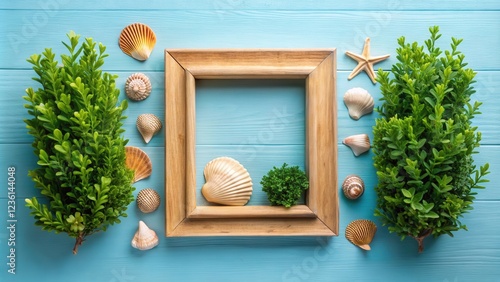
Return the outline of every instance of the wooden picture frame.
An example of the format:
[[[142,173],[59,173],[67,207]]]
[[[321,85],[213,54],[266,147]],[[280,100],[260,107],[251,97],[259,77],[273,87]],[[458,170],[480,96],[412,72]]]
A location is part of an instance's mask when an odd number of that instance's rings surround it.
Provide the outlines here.
[[[238,50],[230,49],[215,50],[165,49],[165,120],[166,136],[165,157],[166,237],[194,236],[337,236],[339,227],[339,213],[337,179],[336,69],[336,49],[306,50]],[[195,132],[195,79],[282,79],[305,79],[306,99],[306,172],[309,178],[310,187],[306,193],[306,204],[287,208],[276,206],[197,206],[196,201]]]

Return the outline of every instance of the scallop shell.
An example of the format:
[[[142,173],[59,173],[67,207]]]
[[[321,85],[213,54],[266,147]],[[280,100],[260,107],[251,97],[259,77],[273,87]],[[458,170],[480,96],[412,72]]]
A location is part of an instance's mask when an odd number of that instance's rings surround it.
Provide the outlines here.
[[[121,32],[119,39],[119,45],[121,50],[126,54],[140,61],[148,59],[156,43],[156,36],[153,30],[148,26],[144,24],[140,23],[135,23],[125,27]]]
[[[131,242],[132,247],[133,247],[140,250],[148,250],[153,248],[158,245],[159,241],[158,237],[155,231],[149,228],[143,221],[139,221],[139,226]]]
[[[237,161],[229,157],[220,157],[211,161],[205,166],[204,171],[206,182],[203,186],[201,191],[207,201],[224,205],[239,206],[245,205],[249,200],[252,194],[252,180],[247,170]]]
[[[142,114],[138,116],[136,123],[137,128],[146,143],[149,143],[153,136],[159,132],[161,130],[162,126],[161,120],[156,116],[153,114]]]
[[[145,188],[147,189],[142,189],[138,194],[136,200],[137,205],[140,210],[145,213],[150,213],[154,211],[159,207],[161,199],[159,194],[154,190],[150,188]]]
[[[377,227],[374,222],[364,219],[360,219],[350,222],[346,228],[345,235],[348,240],[355,245],[365,250],[371,250],[371,247],[369,245],[372,241],[377,229]]]
[[[356,157],[368,151],[371,147],[369,137],[367,134],[356,134],[358,135],[353,135],[345,138],[343,141],[344,144],[351,148],[351,149]]]
[[[363,116],[372,112],[374,107],[374,100],[367,90],[358,87],[356,88],[352,88],[347,91],[344,95],[344,102],[348,109],[349,114],[351,118],[357,120]]]
[[[129,146],[125,146],[126,154],[126,166],[130,169],[134,171],[134,177],[131,183],[134,183],[142,179],[146,178],[150,176],[152,172],[152,163],[148,155],[144,151],[137,147]]]
[[[364,193],[365,187],[363,180],[358,176],[356,175],[348,175],[344,180],[342,185],[342,189],[344,194],[348,199],[352,199],[353,200],[358,198]]]
[[[150,95],[152,88],[151,82],[147,76],[142,73],[134,73],[127,78],[125,85],[125,91],[128,98],[135,101],[140,101],[146,99]]]

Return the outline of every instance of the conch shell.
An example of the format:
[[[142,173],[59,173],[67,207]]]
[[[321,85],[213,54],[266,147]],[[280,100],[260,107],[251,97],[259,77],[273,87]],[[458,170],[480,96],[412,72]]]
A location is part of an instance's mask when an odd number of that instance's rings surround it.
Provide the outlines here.
[[[374,98],[370,95],[368,91],[362,88],[356,87],[357,88],[352,88],[347,91],[344,95],[343,99],[346,106],[347,106],[350,117],[357,120],[364,115],[368,114],[372,112],[374,107]]]
[[[139,147],[127,146],[125,147],[126,155],[126,166],[130,169],[134,171],[134,177],[131,183],[134,183],[142,179],[146,178],[150,176],[152,172],[152,163],[148,155],[143,151]]]
[[[376,232],[377,228],[374,222],[364,219],[360,219],[350,222],[346,228],[345,235],[348,240],[355,245],[365,250],[371,250],[370,244]]]
[[[207,201],[224,205],[239,206],[245,205],[249,200],[252,194],[252,180],[247,170],[237,161],[229,157],[220,157],[211,161],[205,166],[204,171],[206,182],[203,186],[201,192]]]
[[[371,147],[369,137],[367,134],[358,134],[356,135],[352,135],[348,137],[346,137],[343,141],[344,144],[351,148],[351,149],[356,157],[368,151]]]
[[[142,189],[138,194],[136,200],[137,205],[140,210],[145,213],[150,213],[154,211],[159,207],[161,199],[159,193],[154,190],[150,188],[145,188],[147,189]]]
[[[122,31],[119,37],[119,45],[121,50],[126,54],[140,61],[148,59],[156,43],[156,36],[153,30],[148,26],[144,24],[140,23],[135,23],[125,27]]]
[[[153,114],[142,114],[138,116],[136,123],[137,128],[146,143],[149,143],[153,136],[159,132],[161,130],[162,126],[161,120],[156,116]]]
[[[352,199],[353,200],[358,198],[364,193],[365,187],[363,180],[358,176],[356,175],[348,175],[344,180],[342,185],[342,189],[344,194],[348,199]]]
[[[139,221],[139,226],[131,242],[132,247],[133,247],[140,250],[148,250],[153,248],[159,244],[159,240],[157,235],[155,231],[149,228],[143,221]]]
[[[147,76],[142,73],[134,73],[127,78],[125,85],[125,91],[128,98],[135,101],[140,101],[146,99],[150,95],[152,88],[151,82]]]

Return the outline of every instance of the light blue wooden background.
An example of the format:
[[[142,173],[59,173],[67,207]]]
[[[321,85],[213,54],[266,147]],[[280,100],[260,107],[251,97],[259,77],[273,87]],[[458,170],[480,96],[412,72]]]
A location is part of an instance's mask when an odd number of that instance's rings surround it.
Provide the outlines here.
[[[0,271],[0,281],[316,281],[498,281],[500,274],[500,192],[498,188],[500,164],[500,103],[497,95],[500,90],[500,2],[496,0],[472,1],[403,1],[399,0],[367,1],[358,0],[342,1],[307,0],[271,1],[266,0],[166,1],[100,1],[28,0],[24,1],[1,1],[0,6],[0,76],[0,165]],[[338,48],[338,167],[339,185],[346,175],[356,173],[363,177],[368,188],[364,196],[355,202],[340,197],[340,236],[328,240],[316,237],[171,238],[164,238],[164,204],[155,213],[144,215],[132,203],[129,208],[129,216],[106,232],[89,237],[76,256],[72,255],[73,240],[63,235],[44,232],[34,226],[23,199],[37,193],[26,173],[37,164],[30,146],[31,140],[22,121],[26,117],[22,97],[27,86],[37,86],[31,79],[34,73],[24,59],[51,46],[59,55],[66,32],[71,30],[104,43],[110,55],[105,64],[105,70],[119,75],[118,85],[122,87],[127,76],[135,72],[143,72],[150,76],[154,89],[151,97],[141,103],[131,103],[127,112],[126,135],[132,145],[140,146],[152,157],[154,168],[152,177],[137,183],[135,193],[146,187],[153,187],[163,195],[164,130],[147,145],[142,142],[135,128],[135,117],[148,111],[163,117],[164,85],[163,48]],[[375,198],[373,188],[376,182],[371,153],[355,158],[349,149],[339,142],[349,134],[370,133],[376,113],[354,121],[349,118],[341,99],[344,92],[351,87],[364,87],[377,99],[381,96],[377,85],[373,85],[364,73],[347,82],[347,76],[355,65],[354,61],[344,55],[345,51],[361,52],[365,36],[372,37],[372,55],[392,54],[392,58],[376,66],[388,69],[395,60],[396,38],[404,34],[409,41],[424,41],[430,25],[439,25],[443,34],[441,45],[446,48],[452,36],[465,39],[461,47],[470,66],[477,71],[476,99],[483,101],[482,113],[475,121],[483,133],[483,144],[476,158],[477,163],[489,162],[492,173],[486,189],[479,192],[472,212],[463,218],[470,230],[457,232],[454,238],[427,239],[425,252],[418,255],[416,243],[409,239],[402,242],[374,218]],[[253,174],[257,187],[260,176],[271,166],[286,161],[303,164],[303,142],[301,133],[301,84],[251,84],[243,86],[200,82],[207,99],[199,96],[198,145],[198,168],[217,154],[231,154],[241,160]],[[150,59],[139,63],[123,54],[116,43],[122,27],[134,22],[144,22],[155,30],[158,41]],[[8,166],[16,167],[17,206],[16,245],[16,275],[8,274],[7,175]],[[352,246],[344,237],[345,226],[351,221],[360,218],[374,219],[380,226],[369,253]],[[160,245],[152,250],[142,253],[129,246],[139,220],[143,220],[160,235]],[[233,86],[238,95],[270,93],[263,104],[269,104],[267,113],[244,99],[213,100],[222,96]],[[281,132],[269,132],[266,121],[273,118],[273,108],[290,113],[290,125]],[[231,119],[220,115],[238,109],[242,108],[242,130],[235,130],[236,123],[216,126]],[[220,137],[213,134],[214,130],[221,133]]]

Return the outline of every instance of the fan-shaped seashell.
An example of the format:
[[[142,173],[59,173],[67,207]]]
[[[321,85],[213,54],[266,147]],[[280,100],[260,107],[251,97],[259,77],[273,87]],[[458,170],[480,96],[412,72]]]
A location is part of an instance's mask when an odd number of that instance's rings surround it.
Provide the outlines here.
[[[137,128],[146,143],[149,143],[153,136],[159,132],[161,130],[162,126],[161,120],[156,116],[153,114],[142,114],[138,116],[136,123]]]
[[[351,118],[357,120],[364,115],[368,114],[372,112],[374,107],[374,100],[367,90],[358,87],[356,88],[351,88],[345,93],[343,98],[344,102],[348,109],[348,112]]]
[[[128,98],[135,101],[140,101],[146,99],[150,95],[152,88],[151,82],[147,76],[142,73],[134,73],[127,78],[125,85],[125,91]]]
[[[150,213],[154,211],[159,207],[161,199],[159,194],[154,190],[150,188],[145,188],[147,189],[142,189],[138,194],[136,200],[137,205],[140,210],[145,213]]]
[[[153,248],[158,245],[159,241],[158,237],[155,231],[149,228],[143,221],[139,221],[139,226],[131,242],[132,247],[133,247],[140,250],[148,250]]]
[[[126,166],[130,169],[134,171],[134,177],[131,183],[134,183],[142,179],[146,178],[150,176],[152,172],[152,163],[148,155],[144,151],[137,147],[129,146],[125,146],[126,154]]]
[[[344,144],[351,148],[351,149],[356,157],[368,151],[371,147],[369,137],[367,134],[356,134],[358,135],[353,135],[345,138],[343,141]]]
[[[356,175],[348,175],[344,180],[342,185],[342,189],[344,194],[348,199],[352,199],[353,200],[358,198],[364,193],[365,187],[363,180],[358,176]]]
[[[121,50],[126,54],[140,61],[148,59],[156,43],[156,36],[153,30],[148,26],[144,24],[140,23],[135,23],[125,27],[121,32],[119,39],[119,45]]]
[[[207,201],[224,205],[239,206],[245,205],[249,200],[252,194],[252,181],[248,172],[238,161],[229,157],[220,157],[211,161],[205,166],[204,171],[206,182],[203,186],[201,191]]]
[[[371,248],[369,245],[372,241],[377,229],[375,223],[369,220],[363,219],[360,219],[350,222],[346,228],[345,235],[348,240],[355,245],[365,250],[370,250]]]

